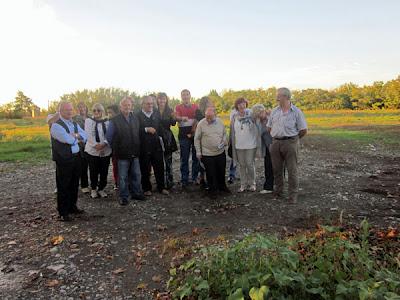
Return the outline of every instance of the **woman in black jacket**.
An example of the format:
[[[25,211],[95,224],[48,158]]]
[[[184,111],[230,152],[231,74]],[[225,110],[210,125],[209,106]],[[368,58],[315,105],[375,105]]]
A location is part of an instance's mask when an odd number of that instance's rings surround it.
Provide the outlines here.
[[[174,136],[170,128],[176,124],[175,114],[168,104],[168,98],[166,93],[159,93],[157,96],[157,104],[159,112],[161,116],[161,125],[163,128],[163,136],[162,136],[164,144],[164,156],[165,166],[166,188],[170,189],[174,186],[173,179],[172,160],[172,156],[173,152],[177,151],[177,144]]]

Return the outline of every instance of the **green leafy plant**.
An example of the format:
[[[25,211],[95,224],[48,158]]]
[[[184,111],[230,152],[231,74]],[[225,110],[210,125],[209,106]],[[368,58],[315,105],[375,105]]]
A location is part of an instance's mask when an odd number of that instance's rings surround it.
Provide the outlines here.
[[[249,299],[253,300],[268,299],[400,299],[400,282],[399,267],[395,262],[395,257],[385,257],[385,260],[392,260],[386,268],[380,267],[379,261],[374,257],[368,240],[369,234],[368,222],[363,221],[358,232],[341,232],[337,227],[321,226],[315,233],[282,239],[270,236],[258,235],[250,236],[239,242],[234,243],[228,246],[215,246],[203,249],[200,255],[194,258],[170,272],[171,276],[168,285],[174,297],[178,299]]]

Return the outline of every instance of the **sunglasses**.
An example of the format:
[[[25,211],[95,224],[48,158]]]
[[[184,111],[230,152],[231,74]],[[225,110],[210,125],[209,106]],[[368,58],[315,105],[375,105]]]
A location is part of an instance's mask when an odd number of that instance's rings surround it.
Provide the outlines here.
[[[96,112],[102,112],[102,110],[98,109],[93,109],[94,114]]]

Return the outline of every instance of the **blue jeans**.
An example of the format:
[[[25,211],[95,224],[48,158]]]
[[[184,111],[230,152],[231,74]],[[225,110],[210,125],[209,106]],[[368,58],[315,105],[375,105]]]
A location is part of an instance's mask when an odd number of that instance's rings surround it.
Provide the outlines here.
[[[142,195],[143,193],[141,185],[141,176],[139,160],[138,158],[134,158],[125,160],[118,159],[119,185],[119,198],[127,200],[130,192],[134,195]]]
[[[193,139],[185,138],[181,138],[179,139],[180,149],[180,161],[181,181],[182,185],[187,185],[189,180],[189,163],[190,151],[192,151],[192,179],[193,183],[197,179],[199,171],[199,163],[196,155],[196,151],[194,145],[194,141]]]

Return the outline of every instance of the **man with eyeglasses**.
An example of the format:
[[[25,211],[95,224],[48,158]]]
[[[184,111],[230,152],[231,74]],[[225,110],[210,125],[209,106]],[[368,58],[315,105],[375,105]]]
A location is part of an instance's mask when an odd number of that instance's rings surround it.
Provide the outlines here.
[[[60,220],[66,222],[71,221],[70,214],[81,214],[84,210],[78,209],[77,205],[79,181],[81,167],[79,143],[87,141],[87,136],[85,132],[77,123],[72,120],[73,112],[73,105],[69,102],[61,102],[59,107],[60,113],[59,119],[51,125],[50,134],[51,132],[52,153],[53,159],[56,163],[57,204]]]

